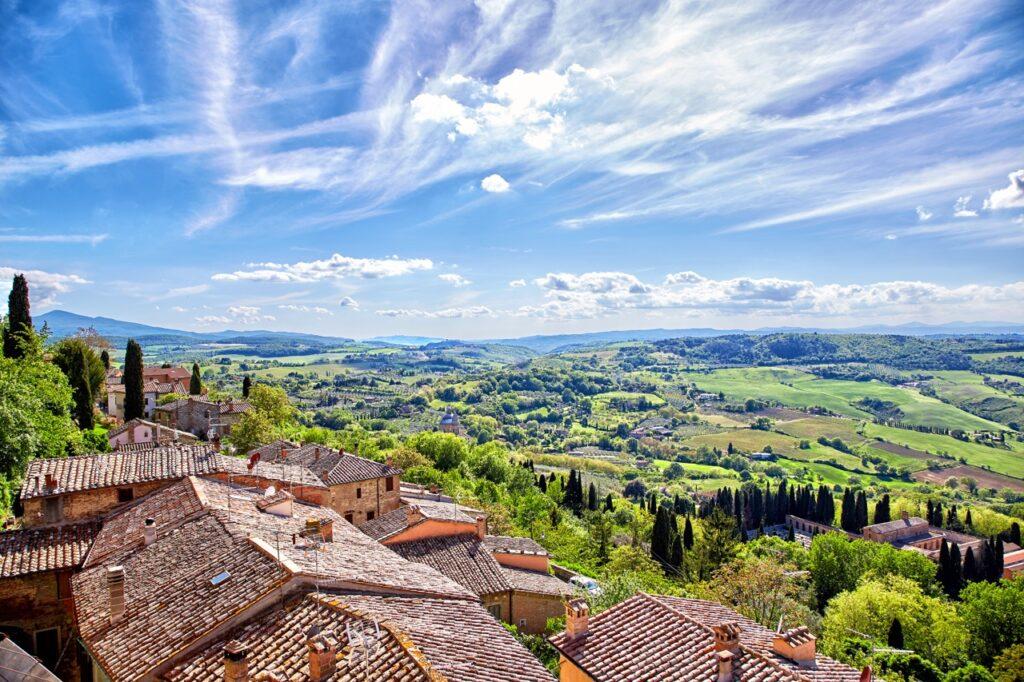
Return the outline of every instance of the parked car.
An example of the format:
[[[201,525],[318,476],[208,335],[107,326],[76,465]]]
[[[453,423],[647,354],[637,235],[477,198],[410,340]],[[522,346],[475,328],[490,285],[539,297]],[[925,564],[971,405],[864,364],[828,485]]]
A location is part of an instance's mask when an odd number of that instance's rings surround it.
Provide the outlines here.
[[[597,581],[589,577],[581,575],[571,576],[568,582],[577,590],[586,592],[593,596],[600,596],[603,592]]]

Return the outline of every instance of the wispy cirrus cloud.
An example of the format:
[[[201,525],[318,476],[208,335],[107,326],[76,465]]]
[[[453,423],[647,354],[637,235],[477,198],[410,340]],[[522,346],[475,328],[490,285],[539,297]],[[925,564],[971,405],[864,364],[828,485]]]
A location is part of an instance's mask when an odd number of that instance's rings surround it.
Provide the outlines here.
[[[436,310],[410,309],[376,309],[375,314],[385,317],[396,318],[456,319],[467,318],[495,317],[497,313],[487,306],[469,306],[467,307],[455,307]]]
[[[108,239],[109,234],[4,234],[0,233],[0,242],[15,243],[49,243],[56,244],[60,243],[71,244],[80,244],[84,243],[95,247]]]

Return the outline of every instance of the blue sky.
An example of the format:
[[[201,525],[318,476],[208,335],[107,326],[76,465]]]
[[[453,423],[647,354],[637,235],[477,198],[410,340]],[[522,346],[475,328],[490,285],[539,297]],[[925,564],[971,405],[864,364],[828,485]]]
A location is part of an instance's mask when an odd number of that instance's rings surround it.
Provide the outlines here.
[[[477,0],[473,2],[307,2],[203,0],[56,2],[0,0],[0,277],[27,270],[37,311],[55,308],[188,329],[271,328],[356,336],[413,333],[465,338],[645,327],[849,326],[859,324],[996,320],[1024,322],[1024,12],[1019,1],[738,3]]]

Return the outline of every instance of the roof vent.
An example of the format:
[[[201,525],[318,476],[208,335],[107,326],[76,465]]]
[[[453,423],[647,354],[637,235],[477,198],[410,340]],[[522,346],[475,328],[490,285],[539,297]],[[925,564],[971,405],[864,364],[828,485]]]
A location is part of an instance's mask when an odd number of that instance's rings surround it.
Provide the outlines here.
[[[317,627],[313,626],[307,634],[308,664],[308,675],[310,682],[322,682],[334,675],[336,664],[336,645],[333,638],[326,636],[327,633],[321,633]]]
[[[210,583],[213,587],[217,587],[227,581],[231,576],[230,572],[226,571],[222,571],[210,579]]]
[[[224,682],[247,682],[249,678],[248,662],[249,646],[242,643],[237,640],[230,640],[223,648]]]
[[[814,664],[816,659],[816,639],[806,626],[800,626],[775,635],[772,646],[775,653],[803,667],[808,667]]]
[[[420,521],[424,518],[422,513],[418,506],[414,505],[409,505],[405,507],[406,520],[408,526],[412,526]]]

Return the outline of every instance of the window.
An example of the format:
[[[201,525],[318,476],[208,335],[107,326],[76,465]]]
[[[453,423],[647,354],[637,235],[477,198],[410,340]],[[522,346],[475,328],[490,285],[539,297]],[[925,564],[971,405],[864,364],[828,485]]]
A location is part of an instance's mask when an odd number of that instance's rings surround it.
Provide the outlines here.
[[[348,523],[352,524],[354,519],[354,516],[352,512],[349,512],[344,514],[344,518]]]
[[[488,605],[487,608],[488,611],[495,619],[500,620],[501,618],[501,608],[500,604],[494,604],[492,605]]]
[[[385,487],[386,487],[386,491],[390,492],[394,490],[394,477],[387,477]]]
[[[518,626],[520,630],[524,629],[526,627],[527,623],[526,619],[522,617],[519,621]]]
[[[372,511],[368,511],[366,515],[367,519],[367,521],[372,521],[375,517],[375,513]]]
[[[72,597],[71,582],[72,573],[67,571],[56,572],[57,599],[67,599]]]
[[[53,523],[57,522],[61,520],[61,512],[62,506],[60,497],[51,497],[49,498],[44,498],[43,506],[43,510],[46,522]]]
[[[362,496],[362,492],[361,487],[357,487],[356,490],[356,498],[361,500]]]
[[[118,499],[118,503],[124,503],[132,501],[134,498],[134,493],[132,488],[118,488],[117,493]]]
[[[34,632],[35,646],[35,655],[42,660],[45,666],[52,669],[57,663],[60,653],[60,634],[58,628],[50,628],[41,630]]]

